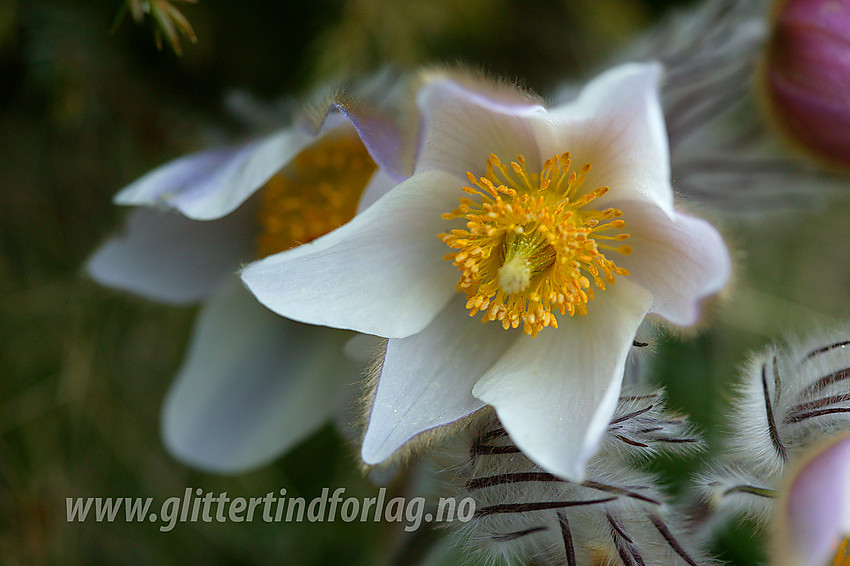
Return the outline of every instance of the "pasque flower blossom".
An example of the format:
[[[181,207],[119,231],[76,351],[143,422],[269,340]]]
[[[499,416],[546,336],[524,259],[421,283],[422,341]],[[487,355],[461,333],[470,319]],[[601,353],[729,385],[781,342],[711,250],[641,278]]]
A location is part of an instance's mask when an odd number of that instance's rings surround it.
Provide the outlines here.
[[[286,317],[308,323],[351,329],[389,338],[360,455],[368,465],[382,462],[419,433],[458,421],[488,404],[494,406],[511,439],[538,465],[564,478],[580,479],[616,407],[625,361],[638,325],[649,312],[680,326],[698,322],[700,300],[722,289],[730,275],[730,259],[722,239],[710,224],[675,210],[670,182],[668,146],[658,95],[660,66],[629,64],[610,70],[589,83],[575,101],[550,109],[505,88],[489,88],[437,74],[426,77],[415,98],[423,121],[415,173],[341,228],[300,248],[270,256],[245,268],[241,277],[263,304]]]
[[[245,262],[310,241],[344,223],[409,173],[410,159],[405,162],[403,136],[389,110],[357,105],[350,97],[337,96],[298,123],[255,141],[231,148],[209,150],[169,162],[126,187],[114,198],[118,204],[139,206],[129,216],[125,230],[105,243],[88,262],[88,272],[99,282],[169,303],[204,301],[188,353],[164,404],[161,429],[166,447],[177,458],[196,467],[219,472],[236,472],[260,466],[295,444],[340,409],[354,395],[353,383],[358,379],[367,358],[342,354],[353,333],[311,326],[284,319],[265,309],[244,289],[235,273]],[[382,152],[377,163],[369,156],[380,143],[396,149]],[[361,118],[368,111],[373,116],[367,127]]]

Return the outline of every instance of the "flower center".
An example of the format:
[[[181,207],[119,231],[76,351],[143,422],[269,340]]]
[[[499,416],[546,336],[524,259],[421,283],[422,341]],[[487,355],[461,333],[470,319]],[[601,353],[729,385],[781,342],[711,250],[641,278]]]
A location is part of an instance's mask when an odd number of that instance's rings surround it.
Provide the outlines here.
[[[376,167],[365,147],[355,135],[340,135],[319,141],[303,151],[285,168],[273,176],[262,189],[258,218],[261,229],[256,241],[258,256],[262,258],[314,240],[347,222],[355,216],[359,200]]]
[[[848,548],[848,541],[850,541],[850,537],[846,536],[838,543],[837,550],[832,560],[826,566],[850,566],[850,548]]]
[[[595,296],[590,281],[600,290],[615,282],[615,276],[630,274],[604,255],[603,250],[629,255],[632,251],[630,246],[609,244],[627,239],[629,234],[612,232],[623,228],[622,212],[613,208],[601,210],[586,206],[606,193],[609,187],[600,187],[586,193],[580,190],[591,167],[587,163],[576,172],[570,170],[570,153],[563,153],[545,161],[539,174],[527,171],[523,155],[506,167],[493,153],[487,161],[487,174],[479,178],[467,172],[472,187],[463,187],[463,191],[478,198],[463,198],[455,211],[442,215],[446,219],[466,219],[466,228],[439,235],[447,245],[458,251],[445,255],[461,272],[458,290],[466,293],[471,317],[483,311],[485,321],[499,320],[505,329],[523,324],[525,333],[535,336],[545,326],[559,327],[553,311],[571,315],[587,315],[587,304]]]

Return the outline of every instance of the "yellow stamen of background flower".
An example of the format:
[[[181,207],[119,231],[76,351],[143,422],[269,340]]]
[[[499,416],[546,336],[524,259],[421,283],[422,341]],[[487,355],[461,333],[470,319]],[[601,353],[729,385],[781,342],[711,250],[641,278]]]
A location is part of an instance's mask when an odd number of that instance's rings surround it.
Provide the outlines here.
[[[850,542],[850,537],[846,536],[839,542],[835,556],[827,566],[850,566],[850,547],[848,547],[848,542]]]
[[[499,320],[505,329],[523,324],[525,333],[535,336],[544,326],[559,327],[554,314],[587,314],[587,304],[594,296],[591,280],[600,291],[615,283],[615,276],[630,274],[604,255],[603,250],[629,255],[631,246],[608,244],[628,239],[628,233],[610,233],[623,228],[622,212],[613,208],[601,210],[586,206],[608,192],[608,187],[600,187],[588,192],[580,190],[591,167],[586,163],[578,172],[570,171],[570,153],[563,153],[545,161],[540,173],[528,172],[522,155],[505,167],[493,153],[487,161],[487,175],[477,178],[468,171],[467,176],[474,186],[461,189],[477,198],[463,198],[455,211],[442,215],[446,219],[466,219],[466,228],[439,235],[456,252],[446,255],[461,271],[458,289],[466,294],[470,316],[483,312],[485,321]]]
[[[346,223],[355,216],[360,198],[376,167],[362,142],[355,135],[343,135],[321,141],[302,151],[289,166],[271,178],[262,190],[258,217],[261,227],[257,240],[258,257],[263,257],[286,250],[311,241]]]

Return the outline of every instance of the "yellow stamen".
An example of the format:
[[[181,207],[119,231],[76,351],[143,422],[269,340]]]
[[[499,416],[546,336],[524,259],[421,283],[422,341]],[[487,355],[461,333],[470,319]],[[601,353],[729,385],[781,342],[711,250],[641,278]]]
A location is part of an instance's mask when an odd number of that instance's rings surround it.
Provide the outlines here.
[[[837,546],[837,550],[831,562],[826,566],[850,566],[850,548],[848,548],[848,544],[850,537],[846,536],[841,539]]]
[[[473,186],[461,189],[479,199],[463,198],[455,211],[442,215],[446,219],[466,219],[466,228],[439,235],[456,252],[446,255],[460,270],[459,290],[466,293],[471,317],[483,311],[485,321],[499,320],[505,329],[523,324],[525,333],[535,336],[545,326],[558,327],[554,313],[583,315],[587,313],[587,304],[595,296],[590,281],[600,290],[615,282],[615,276],[629,275],[628,271],[607,258],[602,249],[627,255],[633,251],[628,245],[613,246],[603,242],[621,242],[630,236],[623,233],[611,235],[603,232],[623,229],[622,211],[611,208],[602,210],[587,208],[588,204],[608,193],[608,187],[600,187],[588,192],[580,190],[590,169],[589,163],[576,172],[570,170],[569,152],[545,160],[540,173],[529,172],[521,155],[507,167],[492,153],[487,162],[487,175],[477,178],[468,171],[467,176]]]
[[[261,229],[256,241],[258,257],[264,257],[309,242],[329,232],[347,222],[354,217],[360,197],[376,167],[363,144],[355,135],[341,135],[326,139],[312,145],[300,153],[289,166],[271,178],[262,190],[258,217]]]

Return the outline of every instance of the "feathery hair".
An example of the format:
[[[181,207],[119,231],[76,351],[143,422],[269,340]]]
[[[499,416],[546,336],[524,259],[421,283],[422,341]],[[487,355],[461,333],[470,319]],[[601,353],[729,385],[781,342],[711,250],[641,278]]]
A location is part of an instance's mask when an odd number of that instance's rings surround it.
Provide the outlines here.
[[[578,566],[616,565],[631,566],[714,565],[694,546],[683,516],[670,505],[655,476],[639,469],[636,464],[658,454],[671,453],[690,454],[702,448],[702,442],[684,418],[664,410],[662,391],[622,396],[599,452],[588,463],[586,479],[579,483],[567,481],[548,473],[528,459],[512,442],[493,411],[482,412],[468,429],[467,454],[462,456],[466,463],[457,469],[458,492],[476,501],[475,518],[462,526],[459,535],[467,546],[493,564],[536,564]]]

